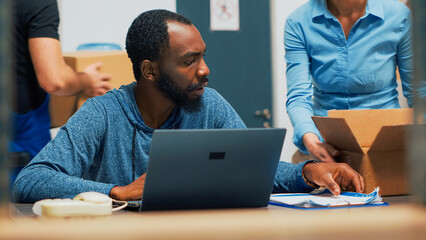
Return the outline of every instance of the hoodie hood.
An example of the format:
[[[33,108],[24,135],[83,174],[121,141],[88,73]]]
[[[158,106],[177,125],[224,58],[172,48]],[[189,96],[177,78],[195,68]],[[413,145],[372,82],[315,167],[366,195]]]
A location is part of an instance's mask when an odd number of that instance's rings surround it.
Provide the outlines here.
[[[135,92],[136,82],[126,85],[122,85],[118,90],[114,89],[109,92],[115,96],[119,103],[123,111],[131,123],[134,127],[142,130],[148,132],[152,132],[156,130],[146,125],[143,119],[136,102],[135,96]],[[177,125],[182,117],[181,110],[177,105],[170,116],[166,121],[159,129],[175,129]]]

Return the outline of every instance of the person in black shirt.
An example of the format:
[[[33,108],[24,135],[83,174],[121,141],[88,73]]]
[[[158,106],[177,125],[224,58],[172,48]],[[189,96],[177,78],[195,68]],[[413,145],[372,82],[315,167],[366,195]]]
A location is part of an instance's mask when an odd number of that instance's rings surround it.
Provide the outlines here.
[[[75,95],[79,93],[84,93],[90,97],[103,94],[111,88],[108,82],[111,76],[99,72],[102,63],[95,63],[89,66],[82,72],[78,73],[71,69],[64,61],[59,40],[58,28],[60,19],[56,0],[15,0],[14,52],[15,68],[14,93],[13,104],[11,104],[12,120],[14,125],[12,141],[9,146],[9,151],[13,153],[25,153],[28,161],[38,153],[50,140],[50,119],[48,106],[49,100],[49,94],[63,96]]]

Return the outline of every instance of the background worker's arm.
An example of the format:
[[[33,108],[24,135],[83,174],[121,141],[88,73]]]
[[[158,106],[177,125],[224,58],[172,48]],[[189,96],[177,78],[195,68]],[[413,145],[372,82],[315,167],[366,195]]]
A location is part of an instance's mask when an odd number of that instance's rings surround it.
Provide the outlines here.
[[[63,57],[59,40],[52,38],[29,38],[29,47],[32,60],[39,84],[47,93],[54,95],[65,96],[74,95],[82,92],[90,97],[102,95],[111,88],[111,87],[107,81],[111,78],[108,74],[100,73],[99,70],[103,63],[95,63],[90,65],[86,68],[81,73],[77,73],[66,64]]]

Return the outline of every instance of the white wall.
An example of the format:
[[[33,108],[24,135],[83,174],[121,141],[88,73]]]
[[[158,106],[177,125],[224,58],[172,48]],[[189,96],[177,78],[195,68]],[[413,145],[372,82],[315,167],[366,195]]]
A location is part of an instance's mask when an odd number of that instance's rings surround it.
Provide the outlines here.
[[[124,50],[126,33],[132,22],[139,14],[147,10],[160,8],[176,11],[176,0],[58,0],[61,21],[60,24],[60,34],[62,49],[65,52],[75,51],[79,44],[93,42],[105,42],[118,43]]]
[[[287,133],[282,152],[281,160],[289,162],[291,161],[291,157],[298,148],[292,143],[293,131],[293,127],[287,114],[285,105],[287,88],[285,72],[286,68],[284,60],[284,47],[283,43],[284,39],[284,27],[287,16],[297,8],[308,1],[306,0],[299,0],[295,1],[289,0],[270,0],[271,14],[271,39],[272,55],[273,99],[273,117],[274,127],[287,128]]]

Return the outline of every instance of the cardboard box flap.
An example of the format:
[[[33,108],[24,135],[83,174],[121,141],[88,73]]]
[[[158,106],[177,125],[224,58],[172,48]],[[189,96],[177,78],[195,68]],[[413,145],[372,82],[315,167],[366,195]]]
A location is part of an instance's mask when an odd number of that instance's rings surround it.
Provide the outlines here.
[[[409,125],[396,125],[392,126],[383,126],[376,137],[371,147],[368,152],[391,151],[400,151],[405,150],[406,145],[405,141],[407,132]]]
[[[405,151],[407,146],[406,139],[410,139],[409,134],[414,131],[418,132],[423,130],[421,129],[426,129],[426,124],[414,124],[416,125],[409,124],[406,125],[401,125],[385,126],[381,129],[368,152],[391,151]]]
[[[345,150],[355,152],[363,152],[355,137],[353,133],[349,127],[345,119],[341,118],[335,118],[314,116],[312,118],[313,120],[326,142],[332,145],[336,148],[340,150]]]
[[[363,110],[334,110],[328,111],[328,116],[335,118],[344,118],[352,131],[358,142],[361,147],[368,147],[372,146],[374,140],[377,135],[383,126],[396,124],[400,125],[405,124],[413,124],[413,113],[412,109],[404,108],[406,109],[385,109]]]

